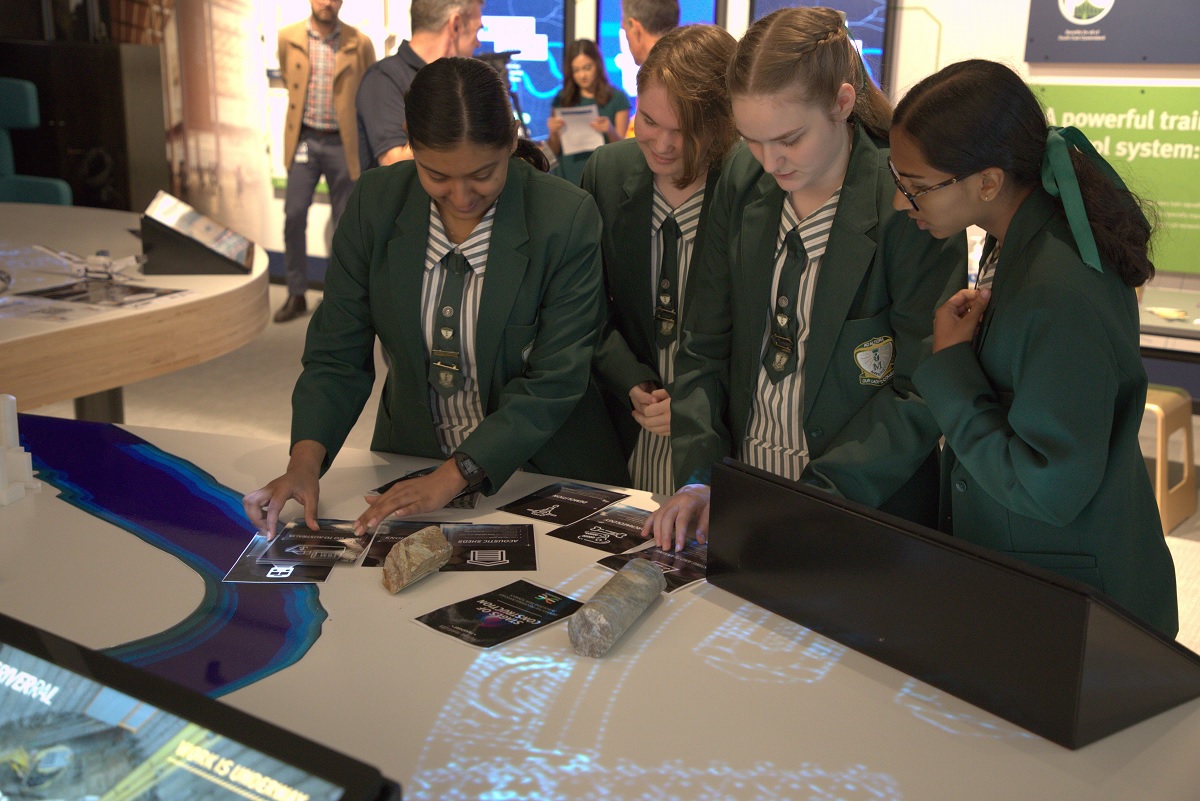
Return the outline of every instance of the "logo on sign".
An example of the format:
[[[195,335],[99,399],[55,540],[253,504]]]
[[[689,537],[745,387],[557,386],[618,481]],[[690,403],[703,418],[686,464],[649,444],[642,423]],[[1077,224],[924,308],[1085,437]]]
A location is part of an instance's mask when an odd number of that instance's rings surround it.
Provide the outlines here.
[[[1061,14],[1068,22],[1078,25],[1091,25],[1100,21],[1109,13],[1117,0],[1059,0],[1058,5]]]

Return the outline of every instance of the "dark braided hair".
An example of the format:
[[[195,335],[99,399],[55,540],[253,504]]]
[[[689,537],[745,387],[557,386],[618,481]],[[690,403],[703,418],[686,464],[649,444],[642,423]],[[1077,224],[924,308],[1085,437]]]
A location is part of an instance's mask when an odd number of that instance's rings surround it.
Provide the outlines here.
[[[840,86],[846,82],[855,88],[856,99],[851,118],[863,126],[872,137],[886,141],[891,122],[891,108],[887,99],[868,77],[862,60],[839,13],[833,9],[818,7],[781,8],[752,24],[740,41],[727,73],[728,89],[733,96],[753,96],[792,92],[807,102],[828,108],[834,107]]]

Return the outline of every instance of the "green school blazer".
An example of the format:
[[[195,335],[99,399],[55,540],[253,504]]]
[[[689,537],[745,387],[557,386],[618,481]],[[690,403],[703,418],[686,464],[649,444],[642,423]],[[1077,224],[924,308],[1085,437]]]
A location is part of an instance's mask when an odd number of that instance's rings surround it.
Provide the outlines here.
[[[804,369],[803,424],[811,459],[801,479],[843,496],[929,525],[937,522],[937,425],[911,381],[912,372],[930,351],[933,313],[938,303],[965,280],[966,243],[964,234],[939,243],[891,206],[895,188],[887,166],[886,153],[857,125],[849,164],[816,287]],[[743,145],[738,147],[724,168],[709,215],[704,253],[692,274],[672,406],[674,468],[677,482],[708,481],[712,462],[737,453],[746,432],[758,376],[769,309],[776,239],[786,194]],[[876,348],[892,357],[883,372],[860,363],[858,355]]]
[[[1039,187],[1022,205],[1010,224],[996,270],[991,299],[975,341],[946,348],[930,357],[913,377],[944,433],[941,527],[947,532],[1030,563],[1091,584],[1171,637],[1178,627],[1175,574],[1138,438],[1148,383],[1139,352],[1139,322],[1135,294],[1107,264],[1101,274],[1083,263],[1059,205]]]
[[[628,485],[627,469],[597,389],[590,382],[590,365],[604,313],[599,247],[600,219],[592,199],[581,190],[513,158],[497,205],[476,331],[476,369],[485,418],[460,447],[488,473],[487,493],[495,492],[518,467],[583,480]],[[327,469],[368,399],[374,379],[373,347],[378,336],[389,366],[372,443],[374,450],[443,459],[435,434],[420,306],[431,204],[411,161],[368,171],[359,179],[337,228],[323,301],[311,317],[303,359],[304,370],[293,393],[292,442],[313,438],[329,451],[322,469]]]
[[[658,368],[658,351],[655,341],[651,269],[653,176],[635,139],[605,145],[594,152],[585,166],[581,186],[595,198],[604,224],[602,247],[605,282],[608,299],[608,316],[595,357],[594,370],[627,454],[633,452],[640,428],[631,415],[630,390],[645,381],[663,384]],[[696,264],[703,248],[705,221],[720,170],[716,168],[709,171],[692,255],[692,264]]]

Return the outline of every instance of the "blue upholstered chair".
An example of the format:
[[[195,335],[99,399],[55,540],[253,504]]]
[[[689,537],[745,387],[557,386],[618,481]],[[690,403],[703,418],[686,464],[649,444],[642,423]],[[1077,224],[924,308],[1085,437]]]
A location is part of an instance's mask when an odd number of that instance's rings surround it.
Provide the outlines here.
[[[36,129],[40,123],[39,107],[36,86],[29,81],[0,77],[0,202],[16,202],[72,205],[73,200],[70,185],[61,179],[31,176],[16,175],[9,129]]]

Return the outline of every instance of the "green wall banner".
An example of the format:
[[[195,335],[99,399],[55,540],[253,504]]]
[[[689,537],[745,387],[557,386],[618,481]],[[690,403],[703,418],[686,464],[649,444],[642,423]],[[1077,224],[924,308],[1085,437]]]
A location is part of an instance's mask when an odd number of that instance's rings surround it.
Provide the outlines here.
[[[1073,126],[1082,131],[1136,193],[1156,203],[1160,226],[1154,242],[1153,260],[1160,271],[1200,273],[1200,86],[1141,86],[1033,84],[1044,107],[1049,125]]]

